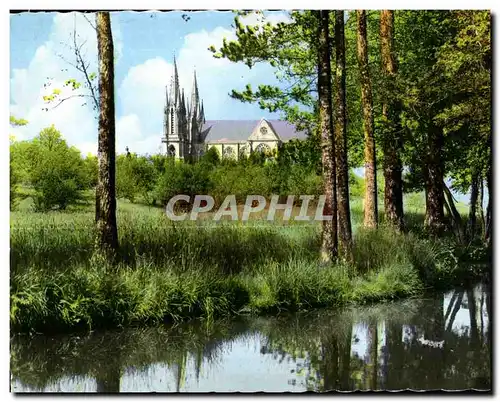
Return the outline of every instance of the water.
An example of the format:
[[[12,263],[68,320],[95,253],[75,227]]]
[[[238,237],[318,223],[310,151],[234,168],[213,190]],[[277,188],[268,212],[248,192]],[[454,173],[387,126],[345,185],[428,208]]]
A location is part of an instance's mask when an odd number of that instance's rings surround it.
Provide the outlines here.
[[[188,324],[174,328],[131,329],[76,336],[47,337],[14,337],[11,341],[11,387],[14,392],[253,392],[290,392],[339,390],[402,389],[425,390],[437,389],[454,390],[472,389],[487,390],[491,389],[491,293],[484,284],[469,290],[459,289],[434,297],[339,311],[321,311],[270,318],[248,318],[218,323],[211,328],[201,323]]]

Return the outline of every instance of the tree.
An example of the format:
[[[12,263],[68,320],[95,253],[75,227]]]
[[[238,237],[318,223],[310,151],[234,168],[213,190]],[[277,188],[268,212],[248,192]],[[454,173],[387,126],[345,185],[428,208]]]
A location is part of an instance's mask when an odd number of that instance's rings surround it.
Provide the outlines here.
[[[32,186],[35,191],[33,198],[35,209],[44,211],[56,208],[63,209],[70,205],[78,202],[82,197],[81,191],[87,187],[87,182],[83,168],[83,161],[79,150],[73,147],[69,147],[59,131],[53,126],[41,130],[39,135],[30,141],[13,142],[10,146],[12,171],[15,171],[18,179],[25,184]]]
[[[347,155],[346,108],[346,79],[345,48],[344,23],[344,10],[335,10],[335,35],[336,67],[335,84],[336,88],[335,107],[335,147],[337,179],[338,217],[339,245],[339,253],[341,257],[349,261],[352,261],[352,232],[350,214],[349,191],[349,173]]]
[[[12,210],[15,208],[18,195],[17,193],[17,189],[20,179],[19,172],[15,168],[15,164],[13,158],[12,146],[14,142],[14,138],[11,138],[10,145],[9,162],[10,184],[10,198],[9,196],[10,204],[10,209]],[[19,119],[12,115],[10,115],[10,125],[15,127],[18,126],[23,126],[28,124],[27,120],[23,119]]]
[[[332,216],[332,220],[327,220],[323,221],[321,256],[322,261],[329,262],[333,260],[337,255],[337,245],[338,241],[337,232],[337,208],[336,175],[335,144],[333,137],[332,106],[332,94],[331,87],[332,83],[331,68],[331,61],[329,38],[329,11],[325,10],[315,12],[318,19],[318,40],[319,44],[318,53],[318,68],[319,120],[319,130],[321,137],[322,163],[323,175],[323,187],[325,199],[324,215],[328,215]]]
[[[82,40],[77,31],[77,13],[74,13],[74,26],[71,35],[71,41],[68,43],[60,43],[70,50],[70,57],[74,57],[75,62],[69,61],[67,57],[61,54],[57,54],[64,62],[72,67],[76,70],[77,78],[72,77],[65,80],[63,87],[71,89],[71,94],[63,96],[61,88],[54,88],[51,93],[43,96],[43,101],[54,109],[63,103],[74,98],[82,98],[83,102],[82,106],[86,106],[89,101],[93,110],[98,113],[99,107],[99,95],[96,83],[97,73],[90,71],[95,68],[95,60],[89,61],[86,56],[86,40]],[[96,29],[86,14],[80,14],[95,31]],[[51,87],[52,83],[49,81],[44,84],[45,88]],[[48,106],[43,110],[48,111]],[[80,89],[84,89],[83,93]]]
[[[290,22],[273,24],[266,20],[264,13],[260,11],[247,12],[241,11],[235,17],[235,31],[237,40],[231,41],[224,39],[222,48],[216,49],[213,45],[209,48],[216,58],[225,58],[233,62],[242,62],[250,68],[258,63],[268,63],[275,68],[275,76],[281,85],[261,85],[255,90],[248,84],[243,91],[233,90],[230,96],[243,102],[255,102],[262,108],[272,112],[281,111],[285,119],[297,125],[299,129],[305,129],[311,134],[317,131],[318,115],[317,104],[317,82],[318,20],[313,11],[293,11],[289,12]],[[245,25],[242,18],[251,13],[255,14],[260,19],[261,25]]]
[[[365,146],[364,150],[365,162],[365,186],[364,209],[364,226],[369,227],[376,228],[378,223],[377,179],[376,174],[376,153],[374,131],[373,106],[371,84],[368,60],[367,27],[366,12],[363,10],[357,10],[358,29],[357,38],[358,62],[360,75],[361,87],[362,107],[364,123],[364,132]]]
[[[100,100],[99,105],[98,138],[98,159],[99,163],[98,180],[96,188],[96,220],[98,235],[98,247],[107,254],[114,254],[118,247],[118,239],[116,217],[115,168],[115,116],[114,93],[114,53],[110,17],[109,12],[98,12],[96,18],[99,67],[99,94]]]
[[[491,176],[492,168],[491,135],[492,137],[491,114],[491,13],[487,11],[458,10],[447,14],[448,31],[451,31],[436,53],[435,74],[442,78],[441,97],[444,92],[446,103],[435,117],[436,123],[443,127],[445,144],[448,149],[445,167],[453,182],[453,187],[462,192],[471,191],[471,200],[477,198],[475,194],[479,190],[481,199],[484,180]],[[469,213],[470,219],[470,228],[475,228],[475,207],[471,203]],[[491,226],[491,220],[479,226],[486,228]],[[480,216],[482,211],[482,199],[480,201]],[[488,192],[492,195],[492,189],[488,187]],[[488,231],[485,230],[484,235],[486,240]],[[476,232],[468,234],[473,237]]]
[[[381,137],[383,156],[383,166],[385,183],[384,198],[385,217],[388,222],[398,230],[402,230],[403,226],[403,199],[402,176],[402,164],[401,160],[402,140],[401,129],[399,117],[399,102],[394,99],[396,93],[394,84],[397,72],[397,68],[394,50],[394,18],[393,11],[389,10],[381,10],[380,26],[382,69],[385,80],[385,90],[382,110],[383,118],[382,116],[383,128],[381,131]]]

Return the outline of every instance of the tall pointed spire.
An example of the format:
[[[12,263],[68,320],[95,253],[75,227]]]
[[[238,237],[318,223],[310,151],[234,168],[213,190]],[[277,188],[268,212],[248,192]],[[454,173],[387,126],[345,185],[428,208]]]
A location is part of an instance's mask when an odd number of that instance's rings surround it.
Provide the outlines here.
[[[190,110],[191,114],[195,116],[199,109],[199,95],[197,83],[196,70],[194,70],[194,75],[192,92],[191,99],[191,106]]]
[[[172,77],[171,85],[170,90],[170,101],[173,102],[173,105],[177,105],[180,96],[179,89],[179,80],[175,54],[174,55],[174,73]]]
[[[182,117],[185,117],[186,111],[185,97],[184,92],[184,88],[182,88],[181,103],[181,109],[184,116]]]
[[[200,120],[201,124],[204,124],[205,123],[205,119],[204,110],[203,99],[201,102]]]

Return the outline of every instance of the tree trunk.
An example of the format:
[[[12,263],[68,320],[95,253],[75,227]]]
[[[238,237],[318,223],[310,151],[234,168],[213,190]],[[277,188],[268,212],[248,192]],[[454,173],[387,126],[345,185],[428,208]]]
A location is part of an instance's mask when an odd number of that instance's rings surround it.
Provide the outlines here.
[[[115,116],[114,93],[114,56],[110,17],[109,12],[98,12],[96,17],[99,69],[99,89],[100,103],[98,129],[98,158],[99,162],[98,181],[96,189],[96,198],[98,205],[96,209],[96,219],[98,234],[97,242],[100,249],[107,254],[114,254],[118,247],[118,241],[116,219],[115,169]]]
[[[365,144],[364,148],[365,168],[365,187],[364,210],[364,227],[376,228],[378,223],[378,209],[377,192],[376,169],[376,157],[374,133],[373,105],[371,84],[368,61],[367,38],[367,31],[366,12],[363,10],[357,10],[357,17],[358,24],[357,39],[358,62],[360,73],[362,105],[364,122],[364,136]]]
[[[385,93],[385,98],[383,102],[382,109],[383,120],[385,124],[384,131],[382,137],[383,165],[385,182],[384,195],[384,199],[385,217],[386,221],[398,230],[403,230],[403,209],[402,174],[401,149],[402,151],[402,131],[399,116],[399,101],[391,99],[397,91],[393,88],[397,72],[397,66],[394,54],[393,45],[394,18],[393,11],[389,10],[382,10],[381,15],[380,26],[382,69],[386,84]]]
[[[456,234],[458,238],[459,242],[464,243],[465,241],[465,237],[463,225],[460,213],[458,211],[454,203],[453,196],[451,192],[443,180],[443,187],[444,193],[446,197],[447,202],[444,203],[447,209],[456,231]]]
[[[327,220],[323,221],[321,256],[322,262],[329,262],[336,258],[338,245],[337,228],[337,206],[336,183],[335,170],[336,172],[335,149],[333,138],[332,103],[331,70],[331,55],[329,43],[329,10],[316,11],[319,23],[318,76],[319,112],[319,124],[321,137],[323,179],[323,188],[325,199],[324,215],[332,216],[332,220]]]
[[[484,236],[485,224],[485,218],[483,205],[484,203],[484,182],[483,177],[484,176],[480,175],[479,180],[479,190],[478,209],[481,225],[480,224],[481,228],[480,227],[481,232],[481,236]]]
[[[425,165],[423,167],[425,174],[426,198],[426,212],[424,225],[429,229],[431,233],[439,234],[444,228],[444,195],[443,182],[444,176],[441,156],[442,150],[443,136],[442,129],[431,124],[428,135],[428,139],[427,156],[424,160]]]
[[[493,164],[491,144],[492,139],[490,133],[489,142],[489,163],[487,175],[486,179],[487,183],[488,195],[488,202],[486,214],[485,235],[485,243],[487,247],[491,247],[492,241],[492,210],[493,206],[492,201],[493,194],[492,181],[492,172]]]
[[[339,234],[339,253],[344,260],[348,261],[352,261],[352,232],[350,214],[348,180],[349,179],[347,153],[346,116],[346,78],[345,55],[344,18],[344,10],[335,10],[335,37],[336,59],[336,94],[335,117],[335,142],[337,173],[338,224]]]
[[[471,185],[471,190],[469,212],[468,225],[467,230],[468,240],[470,241],[474,239],[475,232],[476,226],[476,210],[478,198],[479,187],[478,183],[479,179],[479,172],[474,172],[472,176]]]

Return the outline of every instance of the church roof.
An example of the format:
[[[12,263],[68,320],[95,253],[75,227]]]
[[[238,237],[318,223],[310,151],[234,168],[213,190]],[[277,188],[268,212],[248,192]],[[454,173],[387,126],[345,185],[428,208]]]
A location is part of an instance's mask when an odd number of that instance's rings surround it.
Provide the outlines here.
[[[206,133],[205,140],[207,142],[225,142],[244,141],[248,139],[255,127],[259,124],[261,120],[207,120],[203,126],[202,132]],[[281,120],[269,120],[265,119],[284,142],[294,139],[306,139],[306,131],[297,131],[295,125]]]

